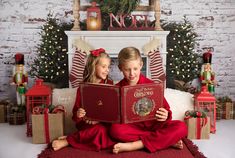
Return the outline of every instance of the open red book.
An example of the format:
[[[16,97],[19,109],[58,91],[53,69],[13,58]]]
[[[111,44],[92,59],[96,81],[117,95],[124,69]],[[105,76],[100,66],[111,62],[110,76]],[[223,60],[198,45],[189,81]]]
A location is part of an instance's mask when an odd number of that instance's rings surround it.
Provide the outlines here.
[[[99,84],[82,83],[80,85],[81,95],[81,99],[82,105],[86,112],[86,117],[89,119],[103,122],[118,123],[128,123],[137,122],[155,119],[155,114],[156,110],[162,107],[163,101],[163,83],[158,83],[140,84],[133,86],[128,86],[120,87],[115,85]]]

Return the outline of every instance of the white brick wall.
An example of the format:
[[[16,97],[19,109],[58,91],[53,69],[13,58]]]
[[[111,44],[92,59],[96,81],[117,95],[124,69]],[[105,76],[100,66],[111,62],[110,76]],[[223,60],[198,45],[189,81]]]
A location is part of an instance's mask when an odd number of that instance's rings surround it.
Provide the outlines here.
[[[213,66],[219,86],[216,89],[216,95],[228,95],[235,100],[235,30],[235,0],[161,0],[162,15],[161,20],[172,21],[182,21],[184,14],[188,19],[188,20],[194,24],[195,29],[199,36],[198,39],[199,44],[198,49],[199,53],[201,53],[203,47],[214,47],[213,62]],[[28,68],[28,64],[30,64],[35,54],[35,46],[38,44],[40,36],[38,34],[41,25],[43,25],[45,19],[50,10],[62,21],[70,22],[72,18],[72,14],[68,14],[72,9],[72,4],[73,0],[56,0],[58,1],[50,0],[41,1],[35,0],[23,0],[21,1],[10,0],[6,1],[0,1],[0,80],[0,99],[10,97],[8,98],[14,98],[15,92],[15,88],[9,85],[12,74],[12,69],[14,65],[14,53],[19,52],[25,54],[25,67]],[[32,86],[32,80],[30,80],[29,86]]]

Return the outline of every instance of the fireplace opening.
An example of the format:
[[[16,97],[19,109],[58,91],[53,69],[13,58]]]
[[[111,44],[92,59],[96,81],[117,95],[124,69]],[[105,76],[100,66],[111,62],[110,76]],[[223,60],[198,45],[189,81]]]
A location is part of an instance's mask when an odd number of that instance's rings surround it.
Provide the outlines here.
[[[122,79],[123,79],[123,75],[121,71],[119,70],[118,65],[118,60],[116,55],[110,55],[111,59],[111,63],[110,67],[109,76],[114,82],[115,83],[116,83]],[[147,56],[143,56],[142,54],[143,66],[141,72],[144,76],[149,77],[150,77],[149,74],[151,74],[147,71],[149,70],[148,67],[149,60]]]

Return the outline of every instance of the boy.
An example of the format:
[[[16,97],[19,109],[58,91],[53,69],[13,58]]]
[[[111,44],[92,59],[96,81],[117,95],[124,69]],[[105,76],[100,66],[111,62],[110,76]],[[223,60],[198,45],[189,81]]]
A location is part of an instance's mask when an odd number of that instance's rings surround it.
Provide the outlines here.
[[[146,148],[150,152],[155,152],[162,149],[167,148],[171,146],[181,149],[183,148],[183,143],[181,139],[187,135],[187,129],[185,124],[181,121],[176,120],[172,121],[172,113],[168,104],[165,97],[163,103],[164,108],[159,108],[156,112],[156,120],[146,121],[134,123],[124,124],[112,124],[110,131],[110,135],[121,143],[115,144],[113,148],[113,153],[118,153],[128,151],[132,151]],[[119,64],[119,69],[123,72],[124,77],[117,85],[121,86],[130,85],[142,84],[153,83],[153,81],[145,77],[141,74],[141,70],[143,63],[139,50],[133,47],[126,47],[121,50],[118,56]]]

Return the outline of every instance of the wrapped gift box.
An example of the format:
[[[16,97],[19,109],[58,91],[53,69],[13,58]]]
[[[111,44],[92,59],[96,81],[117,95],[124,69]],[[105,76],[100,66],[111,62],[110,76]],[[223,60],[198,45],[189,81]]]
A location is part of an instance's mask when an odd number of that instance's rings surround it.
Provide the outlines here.
[[[10,114],[9,119],[9,124],[12,125],[21,125],[25,123],[25,112],[24,111],[22,112],[15,112]]]
[[[233,103],[231,102],[225,102],[223,106],[223,119],[228,119],[226,120],[230,119],[233,119]]]
[[[220,104],[216,104],[216,120],[221,120],[223,117],[223,106]]]
[[[0,104],[0,123],[4,123],[5,121],[5,110],[4,105]]]
[[[233,107],[232,118],[235,119],[235,102],[233,102]]]
[[[32,137],[33,143],[38,144],[50,143],[53,140],[58,138],[59,137],[64,135],[64,114],[62,113],[58,113],[54,114],[50,113],[45,113],[43,114],[32,114]]]
[[[196,117],[198,118],[191,117],[193,118],[190,118],[186,120],[185,120],[188,127],[188,138],[191,139],[209,139],[210,129],[210,119],[209,117],[203,118]]]

